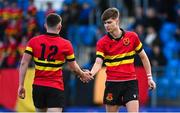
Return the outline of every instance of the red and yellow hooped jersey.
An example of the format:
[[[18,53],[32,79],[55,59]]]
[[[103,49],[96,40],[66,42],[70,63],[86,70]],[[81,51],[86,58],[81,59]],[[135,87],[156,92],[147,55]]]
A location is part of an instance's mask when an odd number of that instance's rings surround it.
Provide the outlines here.
[[[27,53],[33,56],[33,58],[35,65],[35,75],[34,82],[33,84],[52,87],[62,90],[64,90],[62,71],[62,67],[66,60],[69,61],[74,61],[75,59],[75,58],[72,45],[70,42],[70,41],[64,39],[58,35],[57,34],[47,33],[48,34],[38,36],[33,38],[29,41],[25,51],[25,53]]]
[[[97,42],[96,51],[96,56],[101,58],[103,59],[106,66],[107,80],[108,81],[125,81],[137,79],[136,76],[134,66],[134,60],[135,54],[140,52],[142,49],[142,44],[139,39],[136,33],[127,31],[126,32],[121,29],[123,32],[123,36],[120,36],[122,37],[118,39],[114,39],[110,34],[108,34],[104,36]]]

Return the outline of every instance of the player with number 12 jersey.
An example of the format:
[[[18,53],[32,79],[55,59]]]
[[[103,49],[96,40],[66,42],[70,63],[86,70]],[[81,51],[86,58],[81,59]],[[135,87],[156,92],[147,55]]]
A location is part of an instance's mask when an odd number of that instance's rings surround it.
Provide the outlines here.
[[[74,61],[75,59],[72,45],[69,40],[64,39],[57,34],[50,33],[46,33],[46,34],[34,37],[29,41],[25,51],[25,53],[27,53],[33,56],[33,58],[35,65],[35,75],[33,84],[35,85],[46,86],[56,88],[62,90],[64,90],[63,80],[62,71],[62,67],[66,60],[69,61]]]

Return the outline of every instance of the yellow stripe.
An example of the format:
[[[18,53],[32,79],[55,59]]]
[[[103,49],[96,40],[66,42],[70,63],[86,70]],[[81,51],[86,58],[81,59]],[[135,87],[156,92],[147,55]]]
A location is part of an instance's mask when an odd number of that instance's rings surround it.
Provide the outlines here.
[[[74,54],[67,56],[66,59],[74,59],[75,58]]]
[[[99,51],[97,51],[96,54],[97,55],[103,56],[104,58],[104,53]]]
[[[45,59],[45,61],[40,60],[39,61],[37,57],[34,57],[34,60],[35,62],[44,63],[57,64],[62,64],[66,61],[57,61],[59,60],[51,61],[47,61],[47,59]]]
[[[122,58],[126,56],[130,56],[135,55],[135,51],[131,51],[131,52],[120,54],[112,56],[106,56],[105,59],[112,59],[110,60],[118,58]]]
[[[45,71],[59,71],[57,70],[62,69],[62,67],[47,67],[35,65],[35,69]]]
[[[134,49],[137,51],[142,47],[142,43],[140,41],[140,44]]]
[[[32,48],[27,46],[26,49],[27,50],[31,52],[33,51]]]
[[[124,60],[117,62],[113,62],[111,63],[107,62],[105,63],[107,67],[108,66],[118,66],[124,64],[129,64],[134,62],[134,59],[130,59],[128,60]]]

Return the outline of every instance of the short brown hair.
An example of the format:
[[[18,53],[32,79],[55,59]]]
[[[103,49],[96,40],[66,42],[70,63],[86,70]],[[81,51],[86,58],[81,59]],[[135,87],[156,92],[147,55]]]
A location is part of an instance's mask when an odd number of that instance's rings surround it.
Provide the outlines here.
[[[101,17],[101,20],[104,21],[105,21],[111,18],[114,19],[119,18],[119,10],[118,9],[113,7],[114,8],[109,8],[104,11]]]
[[[46,19],[46,23],[48,27],[54,27],[58,25],[62,20],[62,18],[60,17],[61,16],[55,13],[51,13],[47,15]]]

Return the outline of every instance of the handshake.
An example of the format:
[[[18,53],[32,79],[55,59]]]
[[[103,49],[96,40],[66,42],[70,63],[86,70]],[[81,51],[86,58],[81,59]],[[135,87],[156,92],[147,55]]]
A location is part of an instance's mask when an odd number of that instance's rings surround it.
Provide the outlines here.
[[[77,76],[79,77],[77,78],[81,78],[79,79],[84,83],[88,83],[89,81],[94,79],[93,75],[92,74],[89,70],[86,69],[82,69],[83,72]]]

